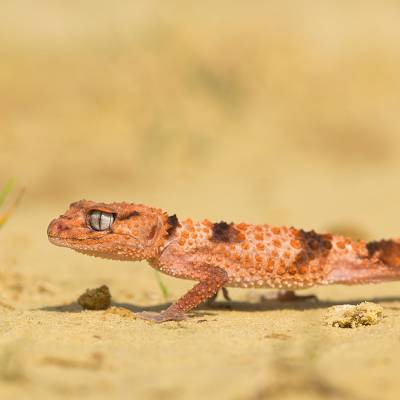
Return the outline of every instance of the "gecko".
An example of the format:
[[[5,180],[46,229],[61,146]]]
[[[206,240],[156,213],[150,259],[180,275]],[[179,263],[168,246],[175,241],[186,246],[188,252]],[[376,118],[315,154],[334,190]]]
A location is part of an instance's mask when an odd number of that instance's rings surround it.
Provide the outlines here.
[[[196,223],[190,219],[179,220],[176,215],[170,215],[160,209],[140,204],[122,202],[108,204],[83,200],[72,203],[65,213],[50,222],[47,233],[51,243],[89,255],[108,259],[134,261],[147,260],[152,267],[170,276],[196,281],[196,285],[178,300],[160,313],[142,311],[136,315],[140,318],[157,322],[184,319],[187,312],[215,296],[219,290],[229,287],[248,288],[271,288],[290,291],[331,284],[359,284],[376,283],[400,279],[400,240],[385,240],[369,242],[352,240],[348,237],[293,228],[272,226],[268,224],[256,224],[201,221]]]

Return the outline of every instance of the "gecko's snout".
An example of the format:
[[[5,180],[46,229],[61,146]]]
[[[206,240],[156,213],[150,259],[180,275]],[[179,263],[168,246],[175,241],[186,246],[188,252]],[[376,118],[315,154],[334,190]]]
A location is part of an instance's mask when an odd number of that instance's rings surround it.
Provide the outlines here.
[[[47,229],[47,234],[50,239],[53,238],[59,237],[60,233],[70,229],[68,225],[66,223],[62,218],[58,218],[51,221]]]

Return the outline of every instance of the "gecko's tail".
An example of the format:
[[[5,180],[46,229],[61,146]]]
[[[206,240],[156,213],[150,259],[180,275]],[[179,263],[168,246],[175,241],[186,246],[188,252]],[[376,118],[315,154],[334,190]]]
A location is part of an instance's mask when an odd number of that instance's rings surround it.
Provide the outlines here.
[[[328,283],[354,284],[369,283],[376,283],[390,281],[400,280],[400,240],[382,240],[380,241],[374,241],[360,247],[364,247],[364,251],[359,251],[338,257],[331,261],[333,266],[328,274]]]

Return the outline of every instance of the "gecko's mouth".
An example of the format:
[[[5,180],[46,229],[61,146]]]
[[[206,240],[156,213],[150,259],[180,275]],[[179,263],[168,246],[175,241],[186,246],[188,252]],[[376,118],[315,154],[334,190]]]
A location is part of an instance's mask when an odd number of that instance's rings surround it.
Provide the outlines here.
[[[54,235],[48,234],[48,238],[51,243],[56,245],[60,245],[65,242],[65,239],[61,239],[60,237]]]
[[[60,241],[79,242],[91,240],[95,240],[99,241],[102,237],[86,237],[82,238],[70,237],[62,237],[54,235],[50,235],[49,233],[48,237],[50,241],[54,241],[52,240],[59,241]]]
[[[59,247],[70,247],[75,248],[74,243],[78,244],[80,241],[67,238],[61,238],[57,236],[52,235],[48,235],[48,240],[49,238],[50,243]]]
[[[105,259],[116,260],[120,261],[129,260],[128,256],[117,254],[112,253],[105,251],[105,252],[93,250],[94,249],[88,249],[74,248],[72,249],[82,254]]]
[[[63,247],[67,247],[69,246],[74,247],[74,244],[82,244],[83,242],[94,241],[94,240],[99,241],[99,238],[90,237],[84,238],[77,238],[63,237],[52,235],[48,235],[48,238],[51,243],[58,246]]]

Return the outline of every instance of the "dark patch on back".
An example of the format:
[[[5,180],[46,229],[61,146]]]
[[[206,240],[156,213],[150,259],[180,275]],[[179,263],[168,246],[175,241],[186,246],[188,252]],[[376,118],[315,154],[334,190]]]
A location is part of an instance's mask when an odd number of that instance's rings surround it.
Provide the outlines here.
[[[125,220],[130,219],[130,218],[135,216],[139,216],[141,214],[136,210],[126,214],[118,214],[118,220],[122,221]]]
[[[400,267],[400,244],[392,240],[382,240],[380,241],[376,241],[367,243],[366,248],[367,246],[368,253],[370,258],[376,257],[385,264],[389,266]]]
[[[303,245],[304,250],[307,250],[309,257],[314,258],[322,256],[327,255],[332,247],[331,239],[332,241],[332,236],[328,234],[318,234],[313,230],[308,232],[300,229],[298,238]]]
[[[222,221],[218,223],[214,223],[212,229],[212,236],[211,240],[213,241],[220,242],[226,242],[226,243],[238,241],[238,237],[239,231],[234,228],[233,223],[229,224],[223,221]]]
[[[302,244],[302,249],[297,256],[293,264],[298,268],[307,263],[317,258],[323,259],[327,257],[332,247],[332,235],[328,234],[319,234],[314,231],[315,230],[309,231],[300,230],[296,238]]]
[[[168,216],[168,220],[167,221],[169,225],[169,227],[167,230],[168,236],[171,236],[175,231],[179,224],[179,221],[176,215],[174,214],[175,215]]]

